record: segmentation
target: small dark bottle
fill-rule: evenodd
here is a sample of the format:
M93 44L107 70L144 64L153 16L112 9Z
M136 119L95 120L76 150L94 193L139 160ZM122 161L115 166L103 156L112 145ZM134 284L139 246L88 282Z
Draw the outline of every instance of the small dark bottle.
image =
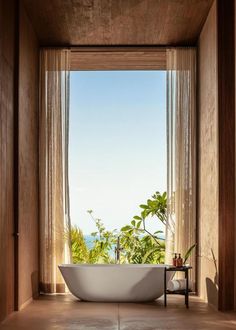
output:
M182 260L181 255L180 253L178 259L177 257L176 266L178 267L182 267L183 265L183 258Z
M173 266L176 267L177 265L177 253L175 253L173 260Z

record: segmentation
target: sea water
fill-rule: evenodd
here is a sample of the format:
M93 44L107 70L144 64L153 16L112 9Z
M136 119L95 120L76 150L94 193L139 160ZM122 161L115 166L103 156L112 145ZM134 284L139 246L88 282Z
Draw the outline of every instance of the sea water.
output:
M97 236L88 235L84 235L86 246L87 244L88 249L91 249L93 246L94 241L97 239L99 240L99 237ZM158 237L160 237L160 239L165 240L165 236L164 233L162 234L158 234ZM112 254L115 250L116 243L115 245L114 243L114 245L110 252Z

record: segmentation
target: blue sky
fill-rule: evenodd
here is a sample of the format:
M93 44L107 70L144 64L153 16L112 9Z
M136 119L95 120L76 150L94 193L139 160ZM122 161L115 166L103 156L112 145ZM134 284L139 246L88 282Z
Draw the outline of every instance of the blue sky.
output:
M133 216L139 213L139 204L143 203L156 191L166 191L166 73L162 71L80 71L71 73L70 84L70 128L69 161L70 200L72 224L77 224L86 235L95 230L94 225L86 211L92 208L95 216L102 219L108 229L118 229L125 224L129 223ZM150 230L160 229L156 219L148 219L148 226Z

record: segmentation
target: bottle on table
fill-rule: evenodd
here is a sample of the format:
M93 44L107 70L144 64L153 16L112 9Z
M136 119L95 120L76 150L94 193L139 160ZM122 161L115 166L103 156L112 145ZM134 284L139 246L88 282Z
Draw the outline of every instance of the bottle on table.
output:
M174 254L173 262L173 266L176 267L177 265L177 253Z
M176 261L176 266L178 267L182 267L183 265L183 260L180 253L179 252L179 256Z

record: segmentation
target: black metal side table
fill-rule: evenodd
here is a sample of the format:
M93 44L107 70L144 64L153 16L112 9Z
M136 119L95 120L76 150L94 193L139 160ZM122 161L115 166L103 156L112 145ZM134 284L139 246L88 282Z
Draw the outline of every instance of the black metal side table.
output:
M188 287L189 287L189 270L193 268L190 266L184 266L180 267L168 266L170 267L165 267L164 276L164 302L165 308L167 305L167 294L180 294L185 296L185 302L186 308L189 308L189 291L190 291ZM167 290L167 284L166 280L167 276L166 275L168 271L180 272L184 272L185 274L186 283L186 287L184 290L172 291Z

